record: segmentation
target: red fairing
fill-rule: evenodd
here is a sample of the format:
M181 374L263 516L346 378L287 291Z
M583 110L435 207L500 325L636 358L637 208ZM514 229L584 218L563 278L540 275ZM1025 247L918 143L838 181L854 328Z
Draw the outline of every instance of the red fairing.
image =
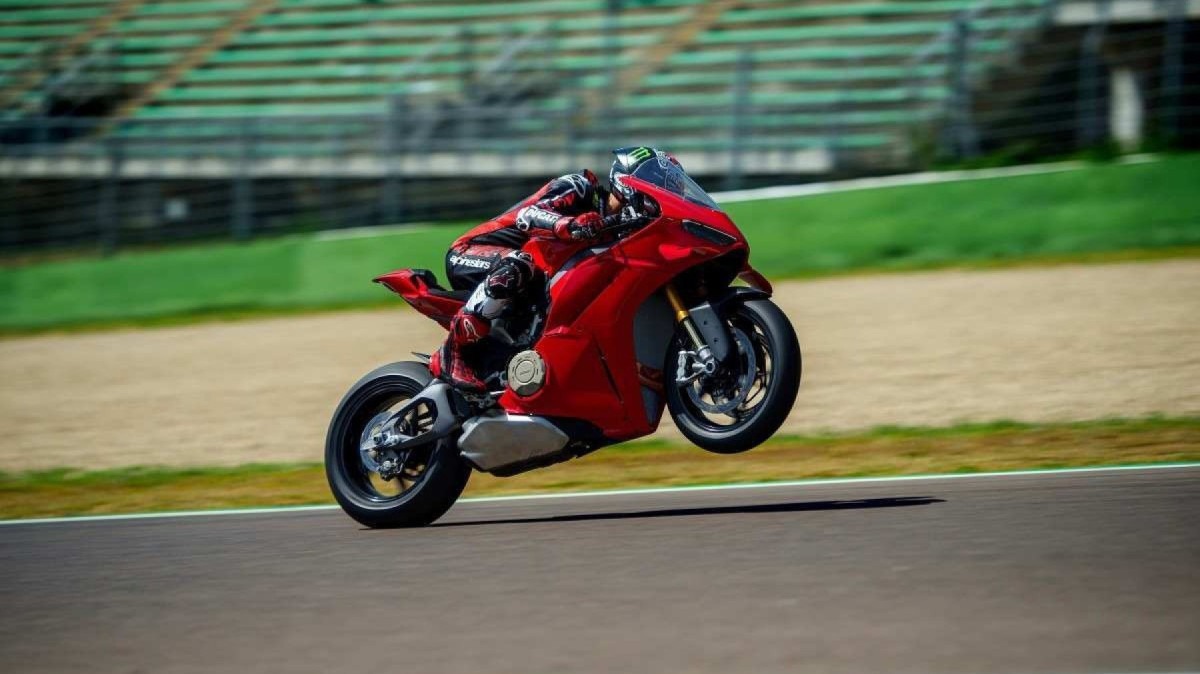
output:
M463 301L449 295L446 291L431 287L421 275L413 270L405 269L391 272L375 278L374 282L385 286L405 299L412 307L435 321L444 328L449 329L451 320L463 305Z
M661 372L662 363L638 363L635 356L633 324L637 310L647 298L688 268L728 253L748 249L744 236L724 213L696 204L636 178L623 179L658 202L662 213L655 222L583 259L562 274L554 274L571 256L588 247L531 242L526 247L550 278L550 308L544 333L534 349L546 360L547 381L540 390L527 398L508 390L499 400L502 407L512 413L583 419L598 426L612 440L630 439L654 432L662 410L648 420L640 392L647 372ZM729 242L718 243L685 231L684 220L698 223L729 237Z
M739 278L745 282L751 287L767 292L768 294L773 293L773 288L770 282L759 272L752 267L748 263L739 274Z

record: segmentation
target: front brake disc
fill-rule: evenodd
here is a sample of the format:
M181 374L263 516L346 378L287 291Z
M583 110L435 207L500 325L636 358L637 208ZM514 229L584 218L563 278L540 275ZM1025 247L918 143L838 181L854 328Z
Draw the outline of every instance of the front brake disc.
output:
M732 327L733 336L738 349L742 370L738 375L734 390L734 394L728 397L709 394L712 402L705 401L703 383L709 377L703 377L690 383L687 387L688 398L704 412L712 414L726 414L734 410L744 402L752 388L757 375L757 360L753 346L749 338L740 328Z

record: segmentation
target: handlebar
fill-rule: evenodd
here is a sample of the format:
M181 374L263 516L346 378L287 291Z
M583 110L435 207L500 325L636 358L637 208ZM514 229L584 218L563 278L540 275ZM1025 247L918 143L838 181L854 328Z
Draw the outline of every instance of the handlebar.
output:
M649 215L639 213L629 205L620 211L603 217L603 225L604 231L623 235L641 227L653 221L654 217Z

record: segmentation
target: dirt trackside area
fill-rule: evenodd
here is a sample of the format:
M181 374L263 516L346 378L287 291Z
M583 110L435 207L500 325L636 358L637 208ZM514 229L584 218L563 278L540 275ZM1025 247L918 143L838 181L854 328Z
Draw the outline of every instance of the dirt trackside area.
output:
M797 326L805 356L805 376L799 400L785 430L798 433L867 428L882 425L929 426L1002 419L1036 422L1200 413L1200 260L968 272L951 271L840 278L778 284L776 297ZM326 423L341 394L359 375L384 362L406 359L409 350L430 351L442 339L439 327L409 310L383 310L133 331L30 337L0 341L0 469L100 468L130 465L232 465L246 462L319 461Z

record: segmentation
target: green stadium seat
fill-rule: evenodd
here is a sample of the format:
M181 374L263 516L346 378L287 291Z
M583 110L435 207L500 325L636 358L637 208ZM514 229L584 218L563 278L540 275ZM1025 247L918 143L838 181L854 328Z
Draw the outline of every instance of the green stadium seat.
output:
M569 14L604 11L606 0L544 0L539 2L514 2L471 5L467 4L453 4L421 6L385 6L332 11L310 12L290 12L270 14L263 17L258 21L258 25L282 26L348 24L365 24L387 21L436 21L482 19L509 16L539 16Z
M118 136L129 138L209 138L236 137L243 133L245 126L239 121L229 121L218 118L199 123L189 120L185 122L174 122L168 119L149 122L142 118L119 126L115 131ZM282 119L253 125L256 134L264 137L331 136L343 135L348 133L368 131L373 127L369 124L346 121L324 121L320 119L307 119L297 122Z
M225 50L215 54L208 60L208 64L220 64L270 62L290 63L299 61L352 60L367 60L390 59L420 55L428 49L428 44L404 44L370 45L358 44L323 47L307 47L268 49ZM450 54L455 51L451 45L446 45L446 53Z
M229 18L220 16L207 17L191 17L177 18L173 17L132 19L120 22L116 29L120 33L184 32L193 31L209 31L220 27L226 24Z
M48 4L47 0L0 0L0 8L44 8ZM59 6L91 6L104 7L111 6L117 0L53 0L53 4Z
M35 42L0 42L0 54L12 54L21 55L34 53L42 46Z
M870 38L935 35L946 30L947 23L943 21L921 21L917 22L892 22L803 26L756 29L715 30L704 33L697 41L702 44L749 43L776 41ZM1035 17L981 19L971 24L973 29L979 31L988 31L1034 26L1039 19Z
M207 13L226 13L242 9L247 6L249 0L199 0L195 1L182 0L156 4L145 4L137 7L133 14L139 17L169 15L199 15Z
M978 0L926 0L903 2L849 2L824 5L799 5L778 7L731 10L722 15L721 22L726 23L759 22L829 18L849 18L957 13L978 5ZM988 3L990 8L1038 7L1044 4L1045 0L996 0Z
M160 52L138 53L119 52L116 59L121 67L129 67L164 66L174 62L180 57L180 53L174 52Z
M106 7L50 8L19 10L8 10L0 13L0 24L19 23L81 21L87 21L104 15L108 11Z
M414 68L405 62L381 63L288 66L212 67L190 71L184 79L185 84L217 82L264 81L278 80L283 81L334 79L341 80L358 78L375 79L385 79L403 74L431 74L445 75L462 73L467 65L454 61L434 61L424 63Z
M786 128L810 128L827 129L837 127L879 127L912 124L927 120L930 116L927 111L905 109L899 110L756 114L750 115L747 120L752 128L774 130ZM621 129L632 131L668 128L679 130L699 130L730 127L734 121L731 111L708 114L695 114L679 115L673 109L660 112L657 116L638 116L654 111L626 108L621 111Z
M846 89L791 91L755 91L750 94L750 104L769 105L821 106L842 105L856 103L901 103L917 100L943 100L948 94L946 87L904 87L877 89ZM709 92L690 94L658 94L633 96L624 100L621 105L632 108L701 107L707 106L732 105L734 95L730 92Z
M196 106L182 105L145 107L138 111L134 117L151 119L220 117L291 116L353 115L362 114L383 114L386 110L386 103L382 99L363 102L315 102L291 104L239 104Z
M893 142L895 138L886 134L859 134L800 136L788 134L765 137L750 137L739 139L738 146L744 149L759 150L795 150L829 148L865 148L885 146ZM715 140L719 144L722 140L709 137L686 137L672 138L668 136L656 141L667 145L675 151L712 149Z
M768 48L758 48L753 51L753 61L757 63L764 62L825 60L858 60L878 58L902 59L914 56L924 46L915 45L871 44L867 45L850 45ZM734 49L687 51L674 53L668 60L668 64L675 66L686 65L735 64L739 59L741 51ZM972 41L972 49L978 52L1000 52L1010 47L1009 42L1002 40L984 40ZM937 49L930 50L931 55L944 54L950 46L943 44Z
M751 71L751 81L755 83L814 83L847 82L863 80L887 80L904 79L916 76L931 77L946 73L946 66L942 64L927 64L916 68L904 66L821 68L793 68L755 69ZM706 70L698 71L660 73L647 77L643 82L644 87L663 88L703 85L731 85L734 77L733 71L721 71Z
M269 99L301 99L314 100L330 98L376 98L402 92L406 88L404 82L377 83L373 82L339 82L316 84L280 84L272 85L260 84L252 86L228 87L196 87L176 88L164 93L158 100L159 102L180 101L219 101Z
M118 43L122 51L147 51L168 49L179 49L192 47L198 44L205 38L201 35L157 35L153 36L124 36L119 39Z
M78 26L71 24L18 24L16 25L0 25L0 38L25 38L30 39L68 37L76 33Z

